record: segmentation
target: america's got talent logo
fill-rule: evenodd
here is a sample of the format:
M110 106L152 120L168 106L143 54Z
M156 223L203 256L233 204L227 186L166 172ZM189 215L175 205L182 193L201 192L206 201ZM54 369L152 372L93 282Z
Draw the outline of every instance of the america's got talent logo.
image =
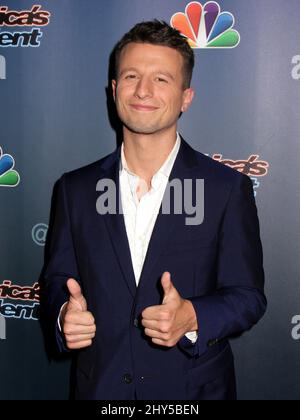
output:
M41 5L33 5L30 10L21 10L19 11L10 9L8 6L4 6L0 5L0 47L6 48L11 47L39 47L43 33L40 28L47 26L50 22L51 13L47 10L43 10ZM21 30L11 32L10 28L19 27L23 28L27 27L31 28L30 32ZM6 31L6 28L10 30Z
M4 280L0 285L0 311L2 326L2 332L5 332L3 318L10 318L28 320L39 320L39 314L40 292L40 287L37 282L30 286L18 285L9 280Z
M175 13L171 18L171 26L179 31L183 35L186 37L191 47L196 49L225 48L236 48L240 42L240 35L233 27L235 23L235 19L232 13L226 11L222 12L219 4L214 1L208 1L203 5L198 2L192 2L188 3L185 9L185 13L181 12Z

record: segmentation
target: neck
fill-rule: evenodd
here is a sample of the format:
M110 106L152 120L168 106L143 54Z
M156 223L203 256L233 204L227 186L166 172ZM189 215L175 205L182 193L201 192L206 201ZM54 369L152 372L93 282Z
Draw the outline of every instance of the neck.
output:
M139 134L131 132L125 126L123 131L124 137L124 153L129 170L130 170L141 178L145 180L149 183L154 175L163 164L172 150L175 144L177 135L176 132L176 127L172 128L165 132L160 132L153 134Z

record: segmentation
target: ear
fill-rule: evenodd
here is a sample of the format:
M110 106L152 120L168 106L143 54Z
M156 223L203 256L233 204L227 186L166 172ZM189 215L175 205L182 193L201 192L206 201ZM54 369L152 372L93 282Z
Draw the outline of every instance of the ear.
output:
M113 79L112 82L112 86L113 98L115 102L116 96L116 88L117 84L116 80Z
M190 106L193 100L195 93L194 89L192 88L186 88L183 93L183 97L181 109L181 112L186 112Z

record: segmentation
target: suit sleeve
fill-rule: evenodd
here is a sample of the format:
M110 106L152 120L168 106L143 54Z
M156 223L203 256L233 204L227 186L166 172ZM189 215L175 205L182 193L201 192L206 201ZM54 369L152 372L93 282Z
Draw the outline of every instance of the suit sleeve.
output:
M63 338L59 331L57 322L61 307L69 298L69 294L66 285L68 278L72 277L80 282L72 236L66 189L66 180L64 174L57 184L57 194L53 193L53 200L47 243L48 251L45 257L45 262L40 281L41 291L41 314L42 322L46 328L46 332L53 336L54 340L60 351L66 350L64 345ZM53 217L53 224L51 220Z
M232 337L237 336L249 329L262 317L266 309L266 299L263 291L264 285L263 257L259 229L259 224L253 191L252 183L249 177L243 175L237 177L237 181L233 187L226 207L219 233L218 266L217 273L217 284L216 291L212 295L190 298L196 312L198 324L198 340L194 345L184 336L180 341L178 345L192 356L200 356L216 344Z

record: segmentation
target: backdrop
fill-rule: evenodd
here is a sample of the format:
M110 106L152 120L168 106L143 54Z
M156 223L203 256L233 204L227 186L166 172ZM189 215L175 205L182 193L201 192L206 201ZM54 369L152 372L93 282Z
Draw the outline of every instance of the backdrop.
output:
M193 147L234 168L247 174L252 178L260 218L266 278L266 291L269 303L267 314L253 330L233 342L240 399L300 399L300 289L299 276L300 268L299 213L300 55L300 0L248 0L219 0L219 11L216 3L202 4L205 13L200 20L200 7L185 0L71 0L50 1L8 0L0 3L0 303L0 399L67 399L69 390L69 360L50 361L46 354L38 317L39 297L37 281L42 267L52 188L62 173L87 164L113 151L116 146L116 135L110 124L107 111L108 62L110 53L117 40L138 21L159 18L178 26L195 47L196 66L193 79L196 95L192 108L180 120L180 131Z

